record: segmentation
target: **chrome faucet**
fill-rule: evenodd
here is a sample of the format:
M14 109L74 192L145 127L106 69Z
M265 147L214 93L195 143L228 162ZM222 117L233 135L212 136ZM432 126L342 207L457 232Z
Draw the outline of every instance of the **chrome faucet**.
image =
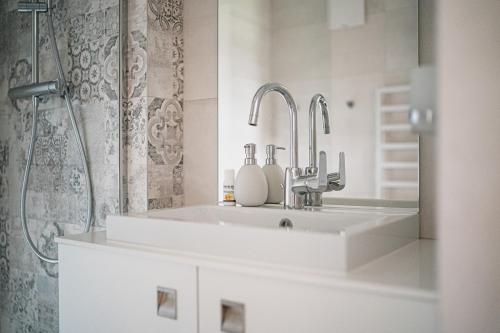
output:
M284 189L284 209L300 209L304 208L305 202L305 198L308 193L324 192L338 187L338 183L341 179L345 179L342 173L327 175L327 168L326 153L322 151L319 155L319 162L313 174L309 174L302 175L302 170L299 166L298 159L298 141L297 108L295 102L287 89L282 85L278 83L267 83L260 87L257 91L252 101L248 124L256 127L258 120L258 116L262 99L268 92L275 92L281 95L287 104L290 118L290 166L286 168L285 172Z
M316 112L318 105L321 106L323 125L323 130L324 134L330 134L330 125L328 105L324 96L318 93L319 94L314 95L311 101L309 111L309 165L305 170L305 175L313 176L318 173L317 158L317 140L316 117ZM345 186L345 155L343 152L339 154L339 172L330 174L327 176L328 180L328 186L326 190L307 192L305 206L322 206L322 193L334 190L338 191L343 189Z
M291 168L298 168L298 145L297 112L297 108L294 100L288 90L282 85L278 83L267 83L260 87L255 94L252 101L248 124L252 126L257 126L259 111L262 98L269 92L273 91L276 92L282 96L287 104L289 110L290 126L290 164Z
M297 108L294 100L288 90L282 85L278 83L267 83L260 87L255 94L252 101L248 124L252 126L257 126L259 112L262 99L268 92L275 92L281 95L284 99L288 107L290 123L290 166L286 168L285 177L289 172L295 178L300 176L301 172L300 168L298 166L298 139L297 116ZM295 194L291 188L291 183L287 184L285 180L284 189L284 204L285 208L304 208L304 196Z

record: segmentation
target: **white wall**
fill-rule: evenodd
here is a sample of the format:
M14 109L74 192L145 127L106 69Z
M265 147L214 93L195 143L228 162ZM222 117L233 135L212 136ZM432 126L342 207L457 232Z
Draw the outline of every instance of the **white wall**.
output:
M437 192L438 199L439 253L440 280L443 333L500 332L500 112L500 0L471 1L467 0L443 0L439 3L438 14L439 39L438 44L439 106Z
M223 154L223 158L219 159L219 180L223 180L224 169L233 169L237 172L242 165L245 157L243 145L254 142L257 146L257 158L260 165L264 164L265 154L265 145L271 143L264 140L274 135L271 118L273 114L267 111L260 114L258 127L248 126L248 118L252 99L255 92L264 82L268 82L271 78L271 2L267 0L219 0L219 63L223 65L219 67L219 151ZM268 109L271 101L267 98L263 102L263 108ZM219 186L219 197L222 198L222 186Z
M184 0L184 7L184 97L184 157L185 179L185 202L186 206L201 204L213 204L217 202L217 63L217 0Z
M417 0L367 0L367 16L365 24L356 27L329 31L326 0L303 0L234 0L220 2L219 34L219 76L219 175L227 168L239 169L243 159L242 146L249 141L257 143L258 163L264 164L264 145L273 143L289 149L289 116L284 102L279 96L271 94L264 101L258 127L253 128L246 125L251 99L260 85L270 81L283 83L291 92L298 106L299 142L299 162L302 167L308 166L308 126L309 104L313 95L319 92L325 95L330 105L332 132L329 136L321 134L321 121L318 122L318 150L326 150L328 158L328 168L332 172L338 168L338 153L345 150L348 175L348 184L343 191L326 193L325 196L371 198L375 197L375 90L386 85L408 84L410 70L418 66ZM279 165L285 166L289 164L287 152L278 156ZM410 195L400 199L417 199L414 190ZM346 102L352 100L356 103L353 109L348 108Z

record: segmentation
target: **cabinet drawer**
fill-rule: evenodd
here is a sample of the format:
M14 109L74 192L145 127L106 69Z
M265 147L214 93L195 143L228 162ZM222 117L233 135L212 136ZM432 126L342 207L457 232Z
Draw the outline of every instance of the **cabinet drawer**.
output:
M276 279L257 277L200 268L199 273L199 311L200 333L209 333L222 332L220 323L226 320L243 320L245 333L302 333L306 332L323 333L339 332L344 333L389 333L436 332L436 305L432 302L422 302L402 297L397 298L359 291L353 291L337 288L316 286L289 282ZM227 302L241 307L235 310L236 315L227 316ZM240 323L229 323L226 327L238 330ZM238 311L243 311L244 315L239 315Z
M124 254L59 245L60 329L62 333L115 332L164 332L193 333L197 332L197 302L196 298L197 284L196 266L178 264L129 253ZM159 312L157 305L158 301L163 304Z

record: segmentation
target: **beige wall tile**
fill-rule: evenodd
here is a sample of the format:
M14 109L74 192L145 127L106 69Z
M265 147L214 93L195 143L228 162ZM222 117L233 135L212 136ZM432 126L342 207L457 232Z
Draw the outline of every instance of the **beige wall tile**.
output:
M420 166L419 173L420 173L419 178L420 183L419 188L420 193L419 197L420 215L420 237L423 238L437 239L437 227L435 217L436 202L435 185L435 161L435 137L432 135L423 135L420 139L420 151L419 162Z
M148 96L167 98L172 96L175 92L174 85L175 79L175 67L174 63L179 52L174 43L175 36L171 33L167 33L155 24L153 16L149 18L147 37L147 50L148 54L147 63L148 68L147 77L147 92Z
M384 36L384 30L385 14L374 15L369 17L365 25L346 30L332 31L330 44L331 46L331 65L332 69L331 76L336 78L340 78L352 76L380 73L384 72L385 57Z
M414 6L414 7L418 5L418 1L420 0L384 0L385 5L385 9L388 10L396 9L405 7Z
M185 202L187 206L201 204L215 204L217 201L217 160L218 156L217 151L217 99L204 99L206 100L187 101L184 105L184 156L185 180Z
M273 22L272 20L273 29L287 29L298 26L302 26L312 24L316 24L319 22L327 22L327 2L323 0L310 0L306 1L300 0L271 0ZM289 19L294 16L293 20Z
M217 0L186 0L184 5L185 10L184 23L184 36L185 54L184 58L185 90L185 100L192 100L212 98L217 98Z
M371 15L383 13L385 10L385 0L367 0L366 3L366 11L368 15Z
M185 189L185 202L187 206L199 204L217 203L217 161L218 157L217 142L218 138L217 125L217 25L217 0L185 0L184 5L184 109L184 159Z
M435 177L436 167L436 137L432 135L423 135L420 140L420 184L419 188L420 192L420 237L427 238L437 239L437 225L435 213L436 209ZM419 59L420 65L435 65L435 53L434 46L436 35L435 28L435 1L431 0L419 0Z
M387 72L400 70L410 70L418 66L418 33L418 16L416 7L404 7L394 10L388 11L385 16L385 68Z
M218 4L218 0L184 0L184 19L195 19L200 17L209 16L213 16L213 17L217 16ZM220 0L221 4L228 1L235 1L233 0Z
M440 297L443 333L500 332L500 174L500 42L500 0L473 1L467 0L443 0L438 2L438 81L439 101L437 186L439 238Z
M436 2L433 0L419 0L419 60L420 64L425 65L429 65L435 64L435 32L436 24L435 20L436 12Z

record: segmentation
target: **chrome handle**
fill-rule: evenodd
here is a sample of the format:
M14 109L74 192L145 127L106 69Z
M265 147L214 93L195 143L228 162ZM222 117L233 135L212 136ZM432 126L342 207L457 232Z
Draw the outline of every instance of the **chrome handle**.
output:
M175 289L161 287L157 287L157 314L158 316L175 320L177 319L177 293Z
M327 157L326 152L320 150L319 157L318 175L317 177L318 183L317 190L326 190L328 184L327 171Z
M435 115L433 110L429 109L421 110L422 109L411 108L409 112L409 122L411 125L413 132L418 134L423 133L431 133L434 131Z
M339 171L337 172L328 174L327 179L328 177L328 182L327 191L339 191L343 189L345 187L346 183L345 160L345 154L346 153L343 152L339 153Z
M306 182L307 192L322 192L326 191L328 184L327 164L327 160L326 153L322 150L319 154L319 164L317 174L312 176L306 176Z
M344 152L340 152L339 155L339 172L340 176L339 183L340 184L344 187L346 182L346 178L345 161L345 154Z
M232 333L245 333L245 306L244 304L226 300L221 300L221 332Z

